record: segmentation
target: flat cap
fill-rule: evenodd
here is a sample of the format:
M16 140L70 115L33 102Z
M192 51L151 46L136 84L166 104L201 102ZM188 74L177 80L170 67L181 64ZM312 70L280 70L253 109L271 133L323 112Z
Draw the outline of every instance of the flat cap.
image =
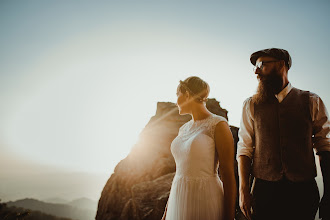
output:
M253 65L255 65L258 58L262 56L267 56L275 58L279 60L284 60L287 67L288 67L289 70L292 64L292 60L290 55L287 50L276 48L268 48L270 49L265 49L252 53L250 57L250 60Z

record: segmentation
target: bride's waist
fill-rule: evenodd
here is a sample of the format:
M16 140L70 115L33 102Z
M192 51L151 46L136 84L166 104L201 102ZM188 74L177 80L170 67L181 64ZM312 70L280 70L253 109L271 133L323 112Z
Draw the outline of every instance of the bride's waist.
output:
M179 179L184 178L182 179L195 180L202 180L207 179L205 180L212 178L219 178L219 177L216 173L212 174L199 174L183 173L179 173L177 171L174 178Z

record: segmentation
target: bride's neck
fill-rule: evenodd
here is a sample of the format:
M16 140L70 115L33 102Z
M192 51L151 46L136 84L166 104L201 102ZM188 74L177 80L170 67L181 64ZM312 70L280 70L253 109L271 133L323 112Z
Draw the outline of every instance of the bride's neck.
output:
M204 104L199 104L195 106L192 109L191 114L192 118L194 121L201 120L202 120L210 116L211 114L211 113L206 107Z

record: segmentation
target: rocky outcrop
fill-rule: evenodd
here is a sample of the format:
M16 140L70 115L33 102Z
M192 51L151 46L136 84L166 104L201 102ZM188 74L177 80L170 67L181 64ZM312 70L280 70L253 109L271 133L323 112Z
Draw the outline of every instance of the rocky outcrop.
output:
M159 102L157 106L156 116L153 116L141 133L139 139L127 157L118 163L113 173L107 182L102 192L97 211L96 220L112 220L116 219L131 220L155 220L161 219L168 198L171 185L175 172L175 163L170 150L171 143L178 133L179 128L192 118L188 115L182 116L178 114L178 109L175 104L171 103ZM221 108L218 102L214 98L207 101L207 108L212 112L227 118L227 110ZM235 146L237 141L237 128L231 127L232 132L235 140Z

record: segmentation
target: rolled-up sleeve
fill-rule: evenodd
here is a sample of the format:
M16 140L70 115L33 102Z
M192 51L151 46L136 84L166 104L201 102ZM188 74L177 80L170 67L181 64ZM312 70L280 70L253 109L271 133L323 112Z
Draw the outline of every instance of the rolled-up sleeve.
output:
M317 95L313 93L312 92L310 97L312 114L313 126L313 144L316 151L316 153L323 151L330 151L330 126L329 115L325 106L321 98Z
M237 159L242 155L248 156L251 160L253 158L254 148L254 131L253 122L251 101L251 97L244 101L242 112L242 114L239 131L238 134L239 140L237 146L237 153L236 157Z

